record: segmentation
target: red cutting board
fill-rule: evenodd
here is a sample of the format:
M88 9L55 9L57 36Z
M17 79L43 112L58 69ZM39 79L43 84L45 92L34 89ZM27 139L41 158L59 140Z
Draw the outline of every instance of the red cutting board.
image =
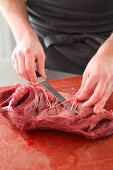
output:
M0 170L113 170L113 135L101 139L95 140L88 140L81 136L57 131L47 130L37 130L29 132L22 132L20 131L6 119L0 114ZM57 80L49 81L51 85L60 91L70 93L75 93L79 87L81 81L81 77L75 77L73 78L59 79ZM107 109L113 109L113 94L107 104ZM0 89L1 90L5 89L9 87L4 87Z

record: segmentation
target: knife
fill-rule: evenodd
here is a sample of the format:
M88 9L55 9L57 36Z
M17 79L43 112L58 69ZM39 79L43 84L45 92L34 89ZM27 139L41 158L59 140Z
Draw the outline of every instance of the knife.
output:
M37 80L36 84L41 84L43 86L51 93L62 103L70 110L75 111L73 112L78 113L78 111L74 108L72 108L71 104L66 104L64 103L66 100L63 96L54 89L42 76L36 71L35 70L36 74L36 77L37 75L38 81Z

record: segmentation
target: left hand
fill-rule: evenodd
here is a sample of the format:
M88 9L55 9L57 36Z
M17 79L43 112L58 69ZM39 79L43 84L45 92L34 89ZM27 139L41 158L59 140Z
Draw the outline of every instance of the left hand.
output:
M112 41L108 39L99 49L96 54L90 61L87 66L84 72L82 81L81 86L79 90L76 95L78 96L78 100L83 101L85 101L84 105L83 103L83 107L95 106L94 107L94 112L97 113L101 112L103 109L105 105L113 90L113 39Z

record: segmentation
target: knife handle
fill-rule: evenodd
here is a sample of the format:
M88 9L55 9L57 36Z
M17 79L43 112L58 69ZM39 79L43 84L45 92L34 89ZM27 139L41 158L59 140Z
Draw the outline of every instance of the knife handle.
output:
M35 71L37 78L41 77L41 76L35 69Z
M44 77L40 75L36 70L35 72L38 79L38 82L37 80L36 84L40 84L40 83L45 81Z

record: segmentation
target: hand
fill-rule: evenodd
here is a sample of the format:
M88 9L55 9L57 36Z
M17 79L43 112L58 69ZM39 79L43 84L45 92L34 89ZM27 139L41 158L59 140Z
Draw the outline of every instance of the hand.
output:
M76 95L78 96L78 100L83 101L85 101L84 105L83 103L83 107L95 106L94 107L94 112L98 113L103 110L104 107L113 90L113 41L112 44L108 41L104 43L97 52L95 56L91 59L86 68L84 72L82 81L81 86L79 90Z
M37 63L37 70L41 76L42 75L46 80L45 68L44 70L45 58L45 56L42 45L41 45L37 36L35 32L33 30L31 33L24 36L23 37L20 41L17 42L17 45L13 52L12 57L11 56L12 63L16 71L20 76L33 83L34 83L38 80L37 79L35 72L34 65L36 61Z

